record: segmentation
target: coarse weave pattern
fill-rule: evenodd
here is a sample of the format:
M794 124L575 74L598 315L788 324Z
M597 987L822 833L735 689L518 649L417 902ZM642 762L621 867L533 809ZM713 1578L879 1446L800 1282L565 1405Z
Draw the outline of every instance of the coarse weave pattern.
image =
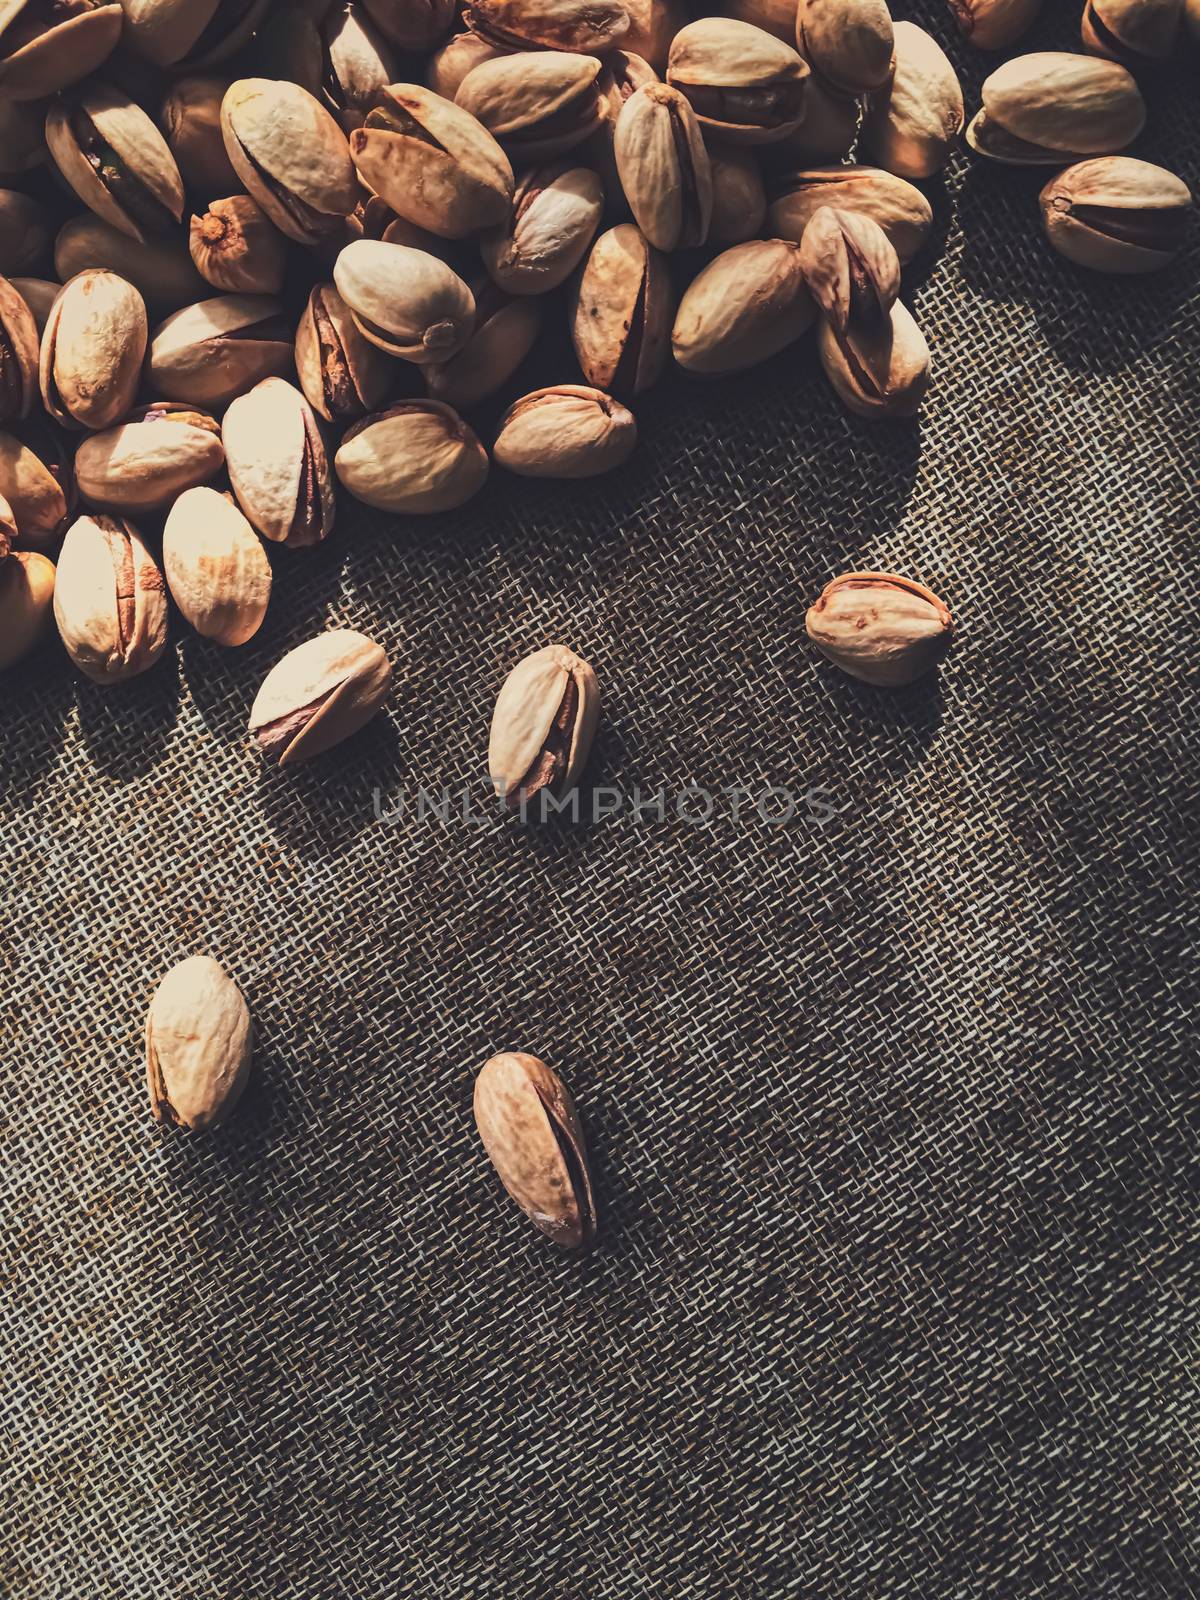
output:
M1150 281L1099 280L1054 257L1036 223L1040 175L985 169L962 155L933 187L940 233L905 285L937 365L919 426L861 424L841 411L806 345L740 380L701 385L673 377L638 407L643 442L630 468L594 485L536 485L502 475L459 516L395 523L345 502L336 534L316 553L273 552L277 591L262 634L230 653L174 629L178 652L139 682L105 691L82 682L53 644L5 680L0 711L6 784L0 1289L1 1591L8 1600L541 1600L810 1596L825 1600L1155 1600L1195 1593L1197 1185L1189 1028L1196 926L1193 591L1198 446L1196 253ZM595 663L606 701L590 782L666 796L666 814L522 827L489 808L483 766L491 701L514 660L550 640L569 643ZM543 1243L500 1190L472 1128L473 1072L501 1047L540 1053L575 1090L594 1148L604 1216L601 1248L580 1262ZM259 1035L251 1088L227 1130L191 1138L152 1125L141 1075L146 998L169 963L198 950L218 955L246 990ZM350 744L294 774L266 771L243 733L256 685L286 647L338 623L379 638L397 668L393 706ZM832 575L853 567L894 569L930 583L955 610L961 641L936 680L897 695L864 690L818 660L804 638L804 607ZM1147 78L1152 125L1136 148L1200 185L1195 55ZM958 44L942 4L910 8L953 53L973 112L990 61ZM470 789L470 819L393 813L421 785ZM1029 45L1069 44L1077 6L1052 1ZM677 814L689 784L717 792L708 821ZM768 785L811 796L788 822L784 797L755 805Z

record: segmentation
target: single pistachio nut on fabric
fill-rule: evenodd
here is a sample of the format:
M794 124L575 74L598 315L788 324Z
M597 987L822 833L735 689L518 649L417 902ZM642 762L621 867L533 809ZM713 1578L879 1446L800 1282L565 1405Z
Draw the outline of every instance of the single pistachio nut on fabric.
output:
M573 291L568 311L575 352L587 381L596 388L620 394L636 395L650 388L661 376L668 356L675 303L668 260L648 242L636 225L625 223L605 232L597 239Z
M1135 67L1146 61L1160 61L1170 57L1178 39L1183 12L1183 0L1087 0L1082 17L1081 34L1084 49L1090 53Z
M802 268L813 299L838 332L844 332L849 324L877 329L885 320L899 295L901 273L898 256L888 237L875 221L864 213L824 206L814 213L804 232L800 247Z
M636 222L649 242L665 252L698 246L706 241L712 212L711 165L695 115L685 97L667 84L649 84L636 91L622 107L613 139L619 178Z
M629 459L637 443L636 421L629 410L605 392L587 386L562 384L532 391L515 402L502 417L493 450L494 461L520 476L561 479L589 478L615 469Z
M517 164L535 161L571 150L598 129L604 120L605 107L601 89L601 64L594 56L555 52L524 52L483 62L464 79L456 95L456 106L474 116Z
M599 55L624 43L630 24L629 11L615 0L472 0L468 13L468 24L486 39L523 50L574 52Z
M145 1027L145 1063L152 1114L157 1122L198 1132L220 1124L230 1114L242 1093L248 1076L253 1050L253 1028L247 1004L238 986L218 962L207 956L192 956L176 964L161 978L149 1005Z
M359 200L357 181L345 133L331 115L312 95L296 84L249 77L232 83L221 104L221 126L227 154L242 184L285 236L309 246L337 230Z
M445 263L426 252L380 241L358 240L342 249L334 266L334 282L365 338L389 354L418 364L446 362L465 345L473 330L475 313L474 297L466 283Z
M80 493L87 503L137 513L165 508L184 490L213 478L225 462L218 423L210 416L181 403L160 401L134 411L123 424L84 439L76 453L75 468Z
M263 756L274 765L291 766L307 761L349 738L370 720L386 700L391 685L391 667L383 647L355 630L339 629L314 637L289 652L267 675L252 706L248 727Z
M80 516L67 531L57 565L54 598L54 615L62 641L73 663L92 681L105 685L125 680L148 670L161 656L167 639L167 606L164 579L135 526L122 518L98 512Z
M271 566L260 540L230 495L199 485L182 492L171 507L163 529L163 567L169 590L182 614L200 636L231 647L244 643L257 632L266 614L272 586Z
M224 77L196 76L176 79L167 90L160 108L159 123L187 188L203 196L227 195L236 192L239 181L229 160L221 129L220 108L230 81Z
M40 348L40 341L54 304L63 286L60 281L20 276L6 280L24 303L32 319L38 344L35 350ZM7 363L16 360L14 348L10 342L8 355L3 358ZM37 354L35 353L33 373L34 379L33 392L36 393ZM0 325L4 320L4 311L0 307ZM10 326L5 336L11 338L12 330Z
M805 228L817 210L826 206L863 213L877 222L894 246L902 266L913 259L932 230L933 215L929 200L910 182L878 168L852 165L809 168L783 174L775 182L766 225L772 235L802 243Z
M893 23L885 0L799 0L795 21L796 44L801 55L832 88L849 95L862 95L882 85L890 74L894 44Z
M46 119L46 141L55 164L78 198L98 217L139 242L167 232L183 217L184 193L181 176L162 134L144 110L122 91L93 81L60 101L51 104Z
M880 572L851 572L830 581L806 615L806 629L811 640L828 660L855 678L878 687L903 687L935 668L950 646L954 626L950 611L929 588L906 578Z
M705 17L682 28L671 43L666 73L667 82L686 97L707 137L732 144L759 145L782 139L799 128L804 114L809 66L793 48L758 27L724 17Z
M0 276L0 424L6 425L28 415L38 390L39 334L34 315L27 298L11 281Z
M138 289L148 307L163 315L192 303L209 291L179 238L154 238L140 243L89 212L64 222L55 240L54 253L55 270L62 284L83 270L95 268L114 272Z
M1071 166L1054 177L1041 192L1041 215L1048 240L1060 254L1079 265L1112 274L1140 274L1156 271L1169 264L1183 248L1192 213L1192 195L1186 183L1164 168L1131 157L1100 157Z
M33 271L45 255L52 231L49 212L40 202L18 191L0 188L0 274L9 277Z
M444 364L426 364L421 370L430 396L460 410L476 406L496 393L515 373L532 348L542 325L541 304L533 297L514 298L499 289L490 279L482 278L472 287L476 305L475 328L463 349Z
M208 284L225 293L275 295L282 291L287 260L287 248L283 237L256 202L244 193L212 201L206 213L192 216L189 226L189 251L196 268Z
M55 420L67 426L101 430L116 424L131 409L139 387L148 334L146 308L141 295L130 283L112 272L90 268L72 278L58 294L41 342L39 371L41 395L45 409Z
M867 419L908 418L916 414L930 382L930 354L924 335L903 303L896 300L881 328L869 329L851 322L842 333L823 315L818 321L818 352L824 370L840 399L852 412Z
M474 1091L474 1117L481 1141L505 1190L540 1232L564 1249L585 1249L594 1242L597 1226L596 1206L585 1140L575 1104L559 1077L537 1057L520 1052L505 1052L489 1058L477 1076Z
M281 378L272 376L229 404L221 428L227 468L240 507L258 532L273 542L300 548L320 542L333 529L334 495L324 445L314 414L299 390Z
M429 57L426 63L425 81L428 88L447 99L453 101L463 80L474 67L503 54L512 53L510 49L484 38L471 28L453 35Z
M677 364L686 371L707 375L740 371L764 361L803 335L813 323L816 310L805 282L800 247L789 240L755 240L729 248L702 269L682 296L672 332L672 348Z
M964 38L978 48L991 51L1005 50L1015 43L1030 27L1042 9L1042 0L949 0L950 9Z
M76 485L71 463L60 434L35 414L10 424L7 431L0 433L0 491L17 522L22 544L36 547L52 545L60 535L75 505Z
M420 85L400 83L382 90L361 126L350 135L350 152L360 177L398 215L442 237L461 238L501 223L514 190L511 163L494 137L475 115Z
M93 0L63 0L47 4L45 0L8 0L0 19L0 98L21 102L42 99L84 79L102 65L118 43L123 24L123 11L120 3L97 3Z
M489 739L489 774L494 790L511 811L523 811L543 790L558 799L572 790L587 760L600 715L600 692L597 677L589 664L565 646L550 645L531 653L513 668L502 685L494 708Z
M149 387L170 399L204 407L221 407L268 376L283 376L293 369L294 340L278 301L268 296L231 295L214 297L181 309L159 324L151 334L146 374Z
M229 57L249 39L266 11L270 0L123 0L125 30L122 42L139 55L160 68L201 67Z
M766 199L762 174L753 150L722 148L710 154L712 193L712 209L708 238L708 245L721 247L743 242L760 236L766 217Z
M1097 58L1060 52L1042 52L1018 56L1004 63L982 84L982 108L967 127L967 143L980 155L1008 165L1063 165L1083 156L1119 153L1144 129L1146 106L1134 78L1119 64Z
M424 52L431 50L448 32L455 22L458 7L455 0L363 0L364 9L375 24L392 43L405 51Z
M301 389L312 408L327 421L350 421L380 407L388 395L396 364L360 332L348 306L332 283L316 283L311 291L296 332L295 361Z
M339 481L355 498L379 510L406 514L426 514L457 509L479 491L488 475L488 455L472 430L451 407L438 400L408 400L360 420L347 430L333 462Z
M963 94L953 65L934 39L920 27L906 22L895 23L895 47L892 77L872 95L861 133L862 148L880 167L906 179L924 179L940 171L949 160L964 126Z
M604 197L600 179L591 169L573 164L571 158L560 158L548 164L524 171L518 179L507 218L501 226L482 235L479 248L483 262L494 283L511 295L535 295L550 291L565 281L587 251L602 216Z

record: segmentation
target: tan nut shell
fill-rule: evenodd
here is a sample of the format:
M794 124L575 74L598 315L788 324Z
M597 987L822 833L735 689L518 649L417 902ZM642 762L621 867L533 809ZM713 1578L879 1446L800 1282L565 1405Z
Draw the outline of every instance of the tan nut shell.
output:
M1028 30L1042 9L1043 0L948 0L962 35L973 45L981 49L997 51L1007 49Z
M800 247L791 241L763 240L739 244L717 256L695 278L681 299L672 333L672 347L677 363L686 370L703 375L741 371L770 357L803 335L813 323L816 310L804 280Z
M365 338L387 352L419 364L447 361L468 342L474 323L475 303L470 289L449 266L426 252L399 245L364 239L352 242L341 251L334 265L334 281Z
M930 354L924 335L903 303L898 300L892 305L888 322L878 331L850 327L840 335L827 317L818 319L818 351L824 371L844 404L854 413L867 419L911 417L916 414L930 381Z
M623 43L630 26L629 12L615 0L473 0L471 11L473 25L485 36L520 46L540 47L546 51L600 54Z
M435 400L413 400L364 419L348 430L334 460L336 475L347 490L364 503L381 510L407 514L424 514L456 509L478 492L488 475L488 456L476 436L451 407Z
M214 476L225 462L218 428L213 420L180 405L164 402L138 411L129 421L84 440L77 453L75 464L79 492L88 503L136 513L159 509L170 504L179 493Z
M561 707L570 681L574 681L578 699L570 746L558 790L569 793L587 760L600 714L600 688L593 668L583 659L565 646L551 645L529 654L510 671L499 692L491 721L488 758L489 775L496 792L502 796L515 793L542 751Z
M67 654L85 675L99 684L113 684L145 671L156 662L166 645L167 611L164 579L134 526L118 517L98 513L79 517L68 530L58 559L53 611Z
M879 687L899 687L909 684L933 668L945 653L953 633L953 620L947 607L930 589L909 579L886 573L854 572L840 576L828 584L806 615L806 632L823 655L851 676Z
M42 339L39 370L41 393L46 410L59 422L99 430L115 424L129 411L136 397L148 335L145 303L136 288L114 273L88 269L70 280L57 296Z
M857 139L864 101L833 90L814 73L809 78L806 90L804 116L798 128L770 148L768 154L774 171L781 170L786 161L797 167L838 161L849 154Z
M39 552L12 551L0 563L0 671L6 670L32 650L46 630L52 611L55 571L53 563Z
M1074 155L1118 153L1143 130L1147 110L1134 78L1118 63L1064 52L1037 52L1012 58L990 75L981 88L983 106L967 129L967 141L978 153L1007 164L1060 164Z
M145 1024L145 1049L148 1092L155 1121L198 1131L220 1124L233 1109L244 1088L254 1050L250 1014L241 991L221 965L207 956L193 956L178 963L163 976L151 1000Z
M422 370L430 396L460 410L480 404L500 389L517 370L534 345L542 324L541 304L534 298L513 299L493 289L491 294L476 292L477 312L475 329L465 347L446 364L428 364Z
M632 412L606 393L586 386L563 384L532 391L514 403L503 416L492 454L497 463L520 476L574 479L596 476L621 466L631 455L637 443L637 427Z
M392 360L361 334L349 307L332 283L317 283L312 289L297 328L295 351L296 368L302 390L310 405L327 421L352 420L383 405L395 371Z
M76 479L67 464L58 476L47 465L42 452L51 453L58 442L36 428L31 432L27 423L20 430L22 436L0 431L0 491L15 516L24 544L47 545L57 537L74 504Z
M282 315L279 302L266 296L218 296L184 308L164 320L151 334L146 376L151 389L179 401L202 406L222 406L263 378L287 374L293 365L293 343L287 338L250 339L237 336L241 331Z
M0 276L0 351L9 374L12 393L0 399L0 425L28 415L38 390L39 334L34 311L29 302L29 296L20 286L32 280L11 281ZM57 298L58 285L52 287Z
M879 322L898 297L901 278L899 259L893 246L877 223L864 213L823 206L808 223L801 244L801 262L809 288L820 310L828 316L838 330L844 330L854 314L869 324Z
M906 179L920 179L930 177L947 164L962 131L964 119L963 99L958 77L948 57L930 35L913 23L896 22L894 68L890 82L875 93L861 132L861 147L880 167Z
M758 27L724 17L704 17L679 30L671 44L665 80L686 95L708 136L736 144L763 144L777 141L796 131L803 119L810 68L796 50Z
M855 96L881 86L889 75L893 49L893 26L886 0L800 0L796 16L796 38L798 51L833 88Z
M585 377L595 387L617 393L637 394L651 387L661 375L669 352L674 299L668 260L647 241L636 225L625 223L598 237L572 295L569 311L574 348Z
M587 167L573 166L567 159L548 166L523 173L517 185L506 225L481 237L480 251L484 265L494 281L510 295L542 294L559 286L576 267L591 242L603 212L604 196L599 177Z
M247 195L239 194L212 201L206 213L192 215L189 226L189 253L199 273L212 287L227 293L277 295L283 288L288 249L282 236L257 203Z
M258 630L267 611L272 581L271 566L261 542L230 496L199 485L181 493L168 514L163 531L163 566L168 587L179 609L198 634L228 647L247 642Z
M195 268L184 245L178 238L152 238L140 243L91 213L68 219L59 232L54 247L55 269L62 283L90 267L115 272L137 289L149 307L162 315L197 300L209 291Z
M504 56L482 63L463 80L456 95L456 105L469 112L517 159L532 160L563 152L578 144L599 126L605 113L598 88L601 66L593 56L555 52L531 52Z
M167 92L161 106L159 120L166 139L188 189L204 197L236 193L238 181L225 149L220 120L221 103L229 84L225 78L199 76L176 79Z
M230 403L223 420L222 437L230 479L241 508L258 532L271 541L297 545L320 542L332 529L334 519L334 496L324 445L310 407L297 388L279 377L270 377ZM309 526L296 529L298 506L307 495L313 497Z
M272 669L260 687L250 713L249 728L267 759L281 766L292 766L323 753L361 729L381 707L390 689L391 667L383 648L354 629L338 629L314 637L289 652Z
M428 58L426 64L425 81L430 90L453 102L463 80L474 67L508 52L505 47L485 39L472 29L454 35Z
M24 302L31 316L35 334L34 351L31 377L32 381L29 390L30 402L37 391L37 370L41 336L62 286L59 281L29 277L17 276L6 281ZM4 320L4 314L0 312L0 320Z
M712 212L707 243L711 246L725 247L758 237L762 231L766 215L766 199L763 181L757 159L751 150L723 148L710 154L712 189Z
M94 82L80 91L76 102L88 114L98 133L176 223L183 216L184 194L182 180L168 146L151 118L122 91ZM47 113L46 138L52 157L67 182L87 207L103 220L136 240L144 241L148 234L134 216L125 210L100 179L78 145L71 124L72 103L56 102Z
M1069 167L1046 184L1040 197L1043 226L1051 245L1067 259L1094 270L1120 274L1139 274L1159 270L1173 260L1183 245L1193 198L1188 187L1178 176L1156 165L1128 157L1115 156L1092 159Z
M312 95L296 84L249 77L232 83L222 102L221 123L227 154L245 188L284 234L303 244L316 243L352 212L360 196L345 134L334 119Z
M619 176L636 223L652 244L666 252L702 244L707 237L712 211L711 167L696 117L684 96L668 85L650 84L636 90L621 109L614 135L614 149Z
M104 4L44 27L30 39L11 50L0 36L0 96L17 101L39 100L86 78L106 60L118 42L124 21L120 4ZM20 0L10 0L2 24L7 26L25 10Z
M1178 36L1183 8L1182 0L1086 0L1080 33L1085 50L1104 57L1134 65L1143 60L1161 61L1170 56Z
M879 169L860 165L807 168L790 175L787 190L769 206L767 227L772 235L801 242L806 225L816 211L824 206L859 211L875 220L891 241L903 265L912 259L921 247L932 228L932 209L926 197L910 182Z

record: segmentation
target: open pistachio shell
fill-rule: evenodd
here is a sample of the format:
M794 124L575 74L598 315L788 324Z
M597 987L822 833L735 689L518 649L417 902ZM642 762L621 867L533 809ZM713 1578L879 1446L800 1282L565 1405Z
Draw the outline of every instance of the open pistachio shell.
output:
M707 136L732 144L764 144L785 138L800 126L804 114L809 66L793 48L766 32L747 23L720 17L705 17L684 27L672 41L666 74L667 82L685 94Z
M316 544L331 531L334 519L334 497L324 445L310 406L296 388L280 378L272 376L230 403L221 426L228 473L240 506L258 532L271 541L297 547Z
M247 190L284 234L302 244L313 244L339 228L360 197L345 134L327 110L308 92L296 84L252 77L232 83L223 100L221 114L222 131L229 159Z
M293 338L278 302L268 297L244 295L218 296L184 308L170 316L152 332L147 363L147 378L151 389L177 401L200 406L222 406L267 376L283 376L293 368Z
M120 90L92 82L66 100L52 105L47 115L46 140L55 163L76 194L98 217L140 242L166 231L183 216L184 194L181 176L163 136L144 110Z
M17 101L38 100L85 79L104 62L116 46L122 30L123 12L120 3L88 4L73 10L64 9L60 21L42 0L7 0L0 18L0 96Z

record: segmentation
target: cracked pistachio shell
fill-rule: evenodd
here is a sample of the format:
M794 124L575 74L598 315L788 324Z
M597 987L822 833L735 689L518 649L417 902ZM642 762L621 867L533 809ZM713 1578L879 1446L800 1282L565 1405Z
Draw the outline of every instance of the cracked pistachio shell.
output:
M283 234L299 243L312 245L339 228L361 198L346 136L329 112L306 90L295 84L258 78L236 80L226 92L221 109L221 128L230 162L245 187Z
M474 326L475 304L469 286L444 262L423 251L380 241L358 240L343 248L334 265L334 282L365 338L389 354L420 364L447 361L465 345Z
M1024 34L1036 19L1042 7L1042 0L949 0L950 8L964 38L973 45L984 50L1005 50Z
M766 218L766 199L762 175L753 151L722 148L710 155L713 200L708 239L710 245L727 246L756 238L761 232Z
M82 202L105 222L139 242L165 232L182 219L184 204L183 182L167 144L152 119L125 92L93 82L67 100L52 104L47 114L46 141L57 168Z
M967 128L967 142L979 154L1009 165L1061 165L1076 156L1118 153L1142 131L1146 115L1145 103L1132 76L1119 63L1061 52L1041 52L1019 56L1003 64L982 84L982 108Z
M669 85L651 84L638 89L622 107L614 135L614 148L620 180L636 222L650 242L663 251L694 247L706 241L711 218L712 202L711 165L694 112L686 99Z
M546 788L556 796L571 791L587 759L599 719L600 693L597 677L589 664L565 646L550 645L528 655L511 670L501 687L492 716L488 757L490 779L498 796L515 810Z
M374 716L388 695L391 682L391 666L381 645L351 629L338 629L316 636L292 650L270 671L259 690L250 713L249 730L268 762L289 767L312 758L352 736Z
M40 339L62 286L61 282L47 279L17 276L7 280L11 287L22 299L32 318L36 333L37 347L40 351ZM36 393L37 354L35 352L33 393ZM0 307L0 322L4 322L6 314Z
M1192 212L1192 193L1181 179L1161 167L1131 158L1115 156L1093 159L1067 168L1048 183L1041 193L1041 214L1046 235L1055 249L1069 260L1095 270L1117 274L1137 274L1155 271L1169 264L1183 247Z
M138 513L168 506L179 493L214 476L225 462L218 424L211 416L165 400L137 410L126 422L82 441L74 461L80 494L90 503Z
M743 22L721 17L705 17L684 27L672 40L666 72L667 82L685 95L705 132L714 139L737 144L763 144L784 138L800 126L804 114L809 66L793 48L763 30Z
M930 377L930 357L926 340L906 307L898 299L891 307L888 320L877 330L851 325L841 334L826 316L818 320L818 351L824 371L840 398L851 412L868 419L914 417L927 390Z
M475 286L476 312L475 328L465 347L446 364L426 365L423 370L429 395L461 410L480 404L505 384L530 352L542 325L541 304L534 298L513 299L486 280Z
M475 117L515 160L532 160L561 153L577 145L600 126L604 116L599 60L592 56L554 52L529 52L499 57L475 68L461 83L455 104Z
M596 241L572 295L569 312L572 340L583 373L591 386L620 394L639 394L652 386L661 375L668 355L674 306L674 293L667 259L648 242L636 225L625 223L605 232Z
M1165 60L1171 53L1178 37L1183 8L1182 0L1087 0L1082 17L1081 33L1084 49L1093 54L1135 66L1146 60Z
M484 38L473 30L469 29L453 36L430 57L426 64L426 84L431 90L449 100L453 101L462 82L472 69L486 61L511 52L505 47Z
M8 669L35 647L47 629L52 612L55 571L53 563L39 552L10 551L0 557L0 672ZM11 518L0 508L0 519L10 523L9 533L16 530L11 527ZM5 539L0 537L0 550L4 547Z
M0 273L6 276L18 275L33 270L45 255L51 236L50 214L41 203L18 191L0 188Z
M185 246L176 238L156 238L140 243L90 213L69 219L58 233L54 250L55 270L63 283L89 267L110 270L134 285L150 308L164 314L196 300L207 292L207 286L195 269Z
M865 214L825 206L816 212L805 229L800 249L805 278L818 307L841 333L853 321L857 326L878 327L899 295L901 271L897 253L880 226Z
M538 49L599 55L624 43L630 24L630 18L625 6L613 0L473 0L470 11L471 26L485 37L524 50Z
M159 122L187 188L205 196L231 194L237 191L238 180L226 152L220 124L221 103L230 82L225 78L197 76L178 79L167 91L160 109Z
M444 238L461 238L501 222L513 193L513 175L509 160L493 136L474 115L418 84L394 84L380 94L362 126L351 134L350 151L361 178L399 216Z
M637 443L637 425L631 412L607 393L585 386L562 384L533 391L515 402L502 417L493 452L496 462L519 476L571 479L588 478L614 469L627 461Z
M73 663L92 681L107 685L133 677L151 667L163 652L167 634L167 606L163 576L133 525L122 518L101 513L81 515L67 531L57 564L53 612L65 647Z
M125 17L125 42L141 57L162 68L172 67L189 60L193 65L210 63L230 55L249 38L266 8L269 0L251 0L231 6L218 0L122 0Z
M896 22L894 68L891 80L871 97L870 107L861 130L862 150L884 169L907 179L929 178L947 164L962 131L964 119L963 97L957 75L946 54L931 36L913 23Z
M383 405L395 370L392 360L360 333L349 308L332 283L317 283L311 291L296 333L295 360L301 389L312 408L327 421L355 419Z
M11 431L0 433L0 492L16 519L23 544L38 546L50 544L58 537L75 503L76 491L74 474L59 435L45 422L32 418L11 424Z
M778 193L769 206L767 226L772 235L801 242L807 224L818 209L825 206L860 212L876 221L893 244L902 265L907 264L921 248L932 227L933 216L929 201L913 184L882 169L864 166L826 166L799 170L779 179Z
M91 268L70 279L56 298L40 346L40 383L42 399L48 413L61 423L98 430L115 425L131 408L139 386L148 333L145 304L137 289L116 274Z
M215 297L184 308L167 318L152 332L146 373L150 387L173 400L195 405L220 407L267 376L282 376L293 369L293 341L278 301L267 297L232 295Z
M536 1057L524 1053L506 1052L492 1057L479 1072L474 1088L474 1116L481 1141L505 1189L533 1224L555 1244L568 1249L586 1248L593 1242L597 1225L595 1200L582 1128L572 1098L556 1074Z
M334 468L341 483L357 499L380 510L408 514L424 514L457 509L480 490L488 474L488 455L474 433L450 406L432 399L406 401L361 420L349 428L335 457Z
M153 1117L159 1122L197 1132L220 1124L233 1109L244 1088L251 1061L253 1045L251 1018L242 992L220 964L208 956L191 956L171 968L162 978L150 1002L145 1025L145 1050L148 1090Z
M455 21L457 10L456 0L364 0L364 8L375 24L392 43L407 51L426 52L442 39Z
M953 623L950 611L930 589L909 579L879 572L854 572L840 576L828 584L805 617L808 635L826 658L853 677L878 687L902 687L930 671L943 657L952 639Z
M283 288L288 249L282 236L255 201L242 193L227 198L214 200L202 215L192 215L189 227L189 250L194 264L205 281L220 291L237 294L278 294Z
M743 370L770 357L803 335L812 324L816 312L801 269L801 248L788 240L758 240L737 245L719 255L698 274L681 299L672 333L672 347L677 363L687 371L702 374L718 374Z
M229 404L222 425L222 439L230 480L242 510L259 533L271 541L299 548L321 542L333 528L334 496L323 440L311 409L297 388L280 378L272 376Z
M558 287L573 271L590 245L603 212L604 196L600 180L595 171L562 160L527 171L519 176L506 224L480 238L480 251L485 268L499 287L513 295L537 295Z
M199 485L183 492L171 507L163 531L163 566L168 587L182 614L199 635L229 647L243 644L257 632L267 611L272 582L271 568L263 545L230 495Z
M347 131L359 127L381 93L400 79L401 74L393 47L361 4L334 5L326 12L322 26L323 59L327 64L326 90L338 107L341 124Z
M28 415L38 388L39 335L34 315L26 297L14 283L0 276L0 423L5 424Z
M116 3L96 5L73 11L65 7L60 12L35 0L8 0L0 17L0 98L16 101L38 100L78 82L99 68L117 44L123 25L122 5Z
M795 21L797 49L829 86L843 93L857 95L871 91L886 82L890 72L894 41L892 20L885 0L800 0Z

